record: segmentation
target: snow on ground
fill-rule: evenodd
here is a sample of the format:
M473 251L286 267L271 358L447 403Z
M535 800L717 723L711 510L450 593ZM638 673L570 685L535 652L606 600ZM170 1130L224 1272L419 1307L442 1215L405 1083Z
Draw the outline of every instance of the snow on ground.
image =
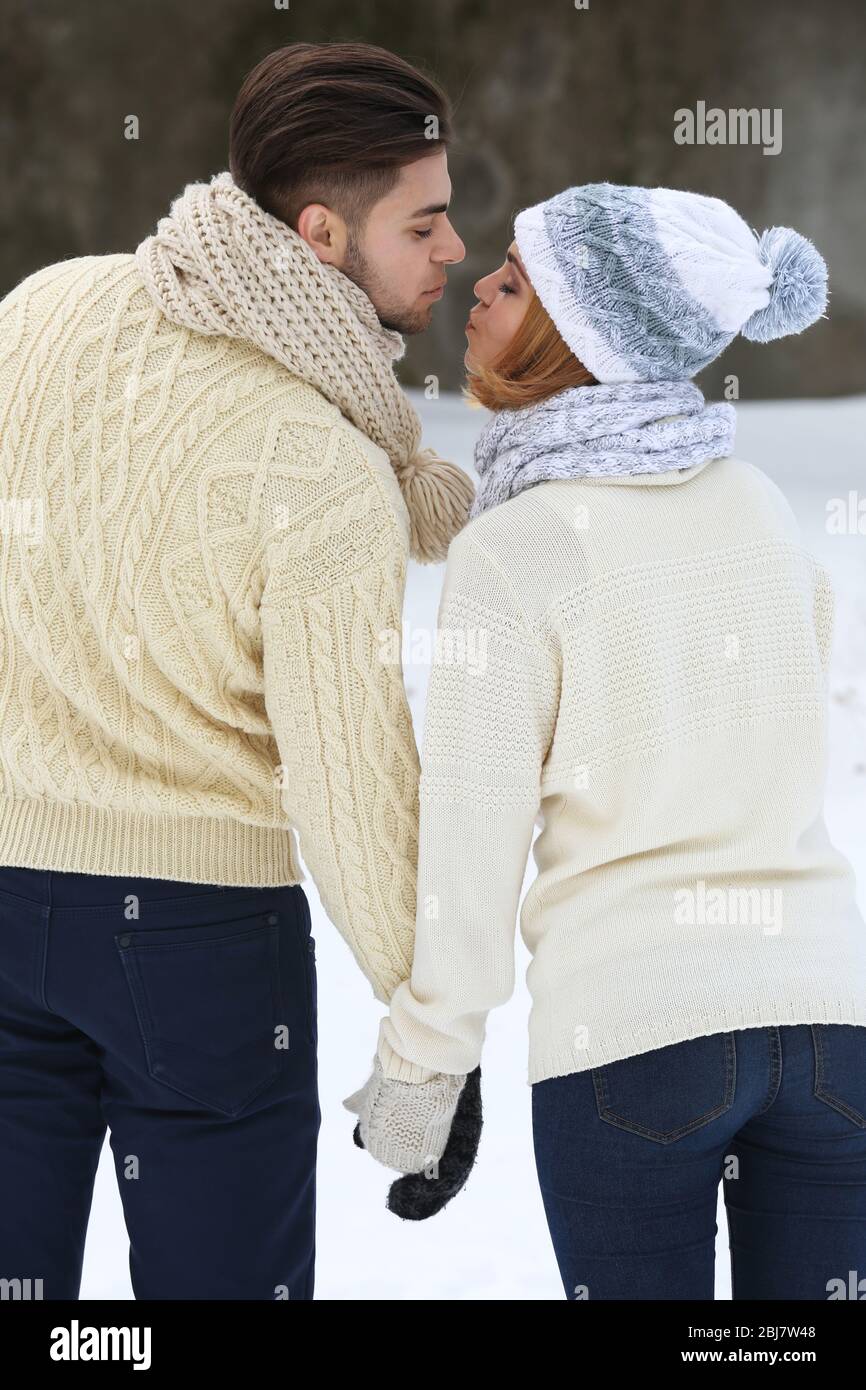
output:
M354 1117L341 1104L369 1075L382 1008L337 932L325 916L310 874L303 885L310 901L317 944L319 1012L319 1080L322 1121L319 1144L316 1299L345 1300L561 1300L564 1296L547 1230L533 1162L529 1087L526 1082L528 994L523 978L530 958L516 929L517 985L510 1003L490 1013L482 1072L485 1123L478 1161L465 1190L440 1215L421 1223L402 1222L383 1207L392 1174L352 1144ZM801 523L804 542L829 570L837 594L830 709L830 757L826 817L831 837L856 867L862 912L866 905L866 534L834 534L828 527L828 505L854 491L866 511L866 396L839 400L739 404L737 454L765 470L786 493ZM81 1298L131 1298L126 1234L107 1142L99 1169L85 1256ZM472 444L487 415L469 409L455 393L428 402L420 392L409 392L424 422L424 442L472 472ZM434 630L444 566L410 566L403 622L413 629ZM420 750L429 665L414 661L409 644L405 681ZM716 1298L731 1298L727 1227L720 1193L718 1215ZM535 874L531 854L524 889Z

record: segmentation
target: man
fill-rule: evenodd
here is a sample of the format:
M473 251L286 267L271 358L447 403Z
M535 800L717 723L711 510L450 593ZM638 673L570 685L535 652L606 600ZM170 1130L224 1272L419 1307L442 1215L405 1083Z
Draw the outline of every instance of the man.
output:
M440 560L467 516L473 486L460 471L419 449L420 424L392 371L406 334L424 331L463 245L448 221L450 112L439 87L397 56L364 44L297 45L270 54L246 78L231 114L229 171L188 187L133 254L76 257L29 275L0 304L0 440L13 523L4 534L2 641L5 697L0 712L0 1007L3 1144L0 1183L17 1198L0 1215L0 1265L7 1276L39 1274L47 1298L77 1298L94 1173L108 1124L131 1243L132 1284L137 1298L313 1298L316 1135L316 966L294 830L325 907L382 1003L412 970L419 765L400 667L383 639L400 633L406 559Z

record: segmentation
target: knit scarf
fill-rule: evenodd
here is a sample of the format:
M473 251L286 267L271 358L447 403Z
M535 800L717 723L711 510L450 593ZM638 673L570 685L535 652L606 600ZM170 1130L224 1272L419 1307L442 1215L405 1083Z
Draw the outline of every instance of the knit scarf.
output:
M475 444L475 466L480 478L470 518L543 480L588 476L605 477L679 470L732 453L735 431L735 408L727 403L707 405L699 388L692 382L670 382L601 384L568 388L533 406L498 411L482 431Z
M473 482L463 471L437 457L431 448L420 449L421 422L394 375L394 363L405 354L403 336L383 327L367 294L338 268L321 262L303 238L284 222L265 211L224 172L212 176L210 183L190 183L172 203L170 214L159 219L157 230L136 248L135 259L151 297L170 321L205 335L224 335L249 341L316 388L389 457L410 515L410 554L422 564L445 558L450 540L465 523L473 492Z

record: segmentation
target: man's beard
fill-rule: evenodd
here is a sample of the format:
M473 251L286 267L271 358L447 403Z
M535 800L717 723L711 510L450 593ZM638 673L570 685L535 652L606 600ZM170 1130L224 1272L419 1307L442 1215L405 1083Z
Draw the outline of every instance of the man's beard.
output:
M383 327L405 335L412 335L425 331L430 325L430 310L409 309L399 303L382 279L374 270L362 253L359 245L350 231L348 235L344 263L341 270L365 292L375 307L379 320Z

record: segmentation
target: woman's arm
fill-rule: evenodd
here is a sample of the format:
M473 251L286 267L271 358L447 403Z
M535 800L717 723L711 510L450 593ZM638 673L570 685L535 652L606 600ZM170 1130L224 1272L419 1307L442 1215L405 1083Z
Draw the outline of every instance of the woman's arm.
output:
M437 645L428 690L421 769L418 873L414 955L411 977L396 988L380 1027L378 1054L386 1077L420 1083L435 1073L470 1073L480 1062L487 1011L511 997L514 985L514 933L521 889L540 800L541 769L553 736L559 699L561 665L556 644L540 624L531 625L501 566L469 530L459 534L450 547L437 624Z

